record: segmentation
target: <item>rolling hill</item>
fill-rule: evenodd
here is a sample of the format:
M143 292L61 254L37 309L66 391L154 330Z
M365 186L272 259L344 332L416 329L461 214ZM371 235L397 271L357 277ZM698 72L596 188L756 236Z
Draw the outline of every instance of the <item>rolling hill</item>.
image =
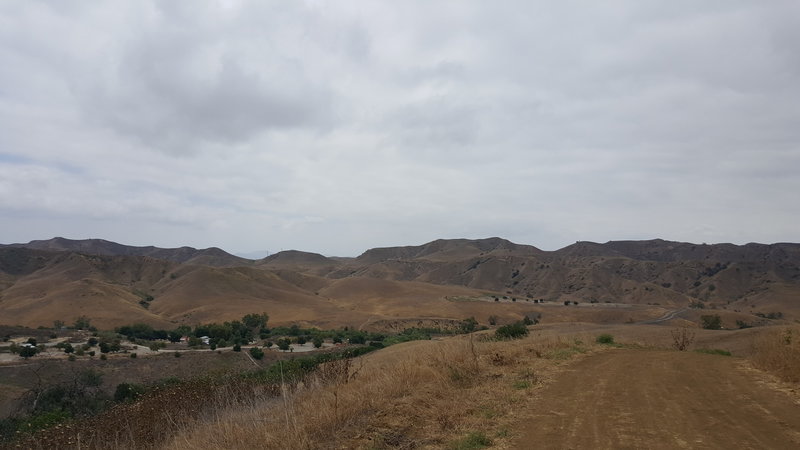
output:
M438 240L423 245L369 249L356 258L330 258L315 253L284 251L255 262L233 256L219 249L132 247L98 239L75 241L57 238L50 240L0 246L0 323L40 326L86 314L99 326L113 326L138 321L168 328L178 323L230 320L251 312L268 311L274 323L303 323L321 326L361 326L379 322L459 319L473 315L483 322L491 315L513 321L525 315L545 313L545 320L626 321L655 317L670 309L696 308L687 317L709 309L721 314L728 327L737 322L757 324L774 319L800 319L800 244L695 244L655 240L643 241L581 242L550 252L498 238ZM581 307L553 309L566 301L579 303ZM630 308L610 310L619 305Z

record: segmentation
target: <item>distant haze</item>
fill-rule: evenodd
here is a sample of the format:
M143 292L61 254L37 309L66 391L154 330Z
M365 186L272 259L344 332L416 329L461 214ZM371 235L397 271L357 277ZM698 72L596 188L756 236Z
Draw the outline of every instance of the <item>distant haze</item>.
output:
M800 219L800 2L788 0L703 2L387 1L110 1L82 2L9 0L0 4L0 243L12 243L62 236L73 239L101 238L133 245L217 247L242 255L296 249L349 257L373 247L420 244L439 238L476 238L500 236L551 251L579 240L663 239L702 243L797 242Z

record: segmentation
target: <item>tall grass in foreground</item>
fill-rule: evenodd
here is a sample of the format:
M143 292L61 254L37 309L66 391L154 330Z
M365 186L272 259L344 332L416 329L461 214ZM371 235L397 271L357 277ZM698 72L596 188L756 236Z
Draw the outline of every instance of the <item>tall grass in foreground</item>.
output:
M785 381L794 382L800 382L800 327L790 327L779 330L775 330L758 336L754 340L752 361L756 367L774 374Z
M417 341L390 347L361 358L325 360L302 375L303 360L282 362L277 368L254 374L205 379L169 386L147 393L135 402L121 404L98 416L48 429L14 443L22 448L189 449L225 448L230 449L272 448L281 449L354 448L461 448L475 436L484 436L496 446L513 437L507 431L528 406L527 399L532 391L552 378L564 360L585 353L596 345L590 335L577 338L529 336L518 340L482 340L475 335L450 338L439 341Z
M466 337L437 341L418 342L388 349L360 360L333 362L323 366L303 382L291 388L285 387L282 398L218 408L215 414L177 434L164 447L173 449L246 448L315 449L322 448L446 447L476 433L488 436L505 436L503 429L522 408L529 389L547 377L547 371L558 364L548 357L580 343L555 339L545 341L532 337L516 341L480 341Z

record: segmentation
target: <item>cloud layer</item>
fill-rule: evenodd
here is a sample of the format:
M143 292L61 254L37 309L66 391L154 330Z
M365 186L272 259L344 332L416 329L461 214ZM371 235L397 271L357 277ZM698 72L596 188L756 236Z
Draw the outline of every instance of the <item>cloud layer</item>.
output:
M208 2L81 2L11 1L0 6L0 243L62 236L77 238L100 237L130 244L219 246L231 251L299 249L354 256L368 247L420 243L436 238L500 236L552 250L578 240L662 238L700 242L798 241L796 195L800 190L800 4L781 0L769 2L500 2L290 2L230 1Z

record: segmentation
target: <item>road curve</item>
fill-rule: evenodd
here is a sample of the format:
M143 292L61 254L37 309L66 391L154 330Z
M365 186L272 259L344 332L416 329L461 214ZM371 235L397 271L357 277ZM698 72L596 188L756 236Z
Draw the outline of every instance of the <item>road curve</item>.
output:
M673 449L677 448L706 449L715 448L800 449L800 408L795 397L771 387L757 371L744 369L741 360L731 357L686 352L615 349L578 361L555 382L538 392L533 402L532 416L520 425L513 448L526 449L551 448L556 449L626 449L630 448Z

